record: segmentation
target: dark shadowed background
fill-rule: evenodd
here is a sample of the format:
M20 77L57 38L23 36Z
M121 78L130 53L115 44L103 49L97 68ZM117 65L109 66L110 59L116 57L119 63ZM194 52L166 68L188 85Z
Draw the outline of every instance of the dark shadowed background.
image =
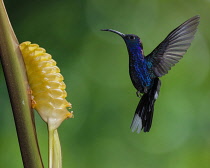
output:
M19 42L30 41L38 44L47 50L57 62L67 86L68 100L73 104L74 118L63 122L59 129L60 138L62 146L64 168L188 168L208 168L210 164L210 109L210 75L210 19L209 14L210 0L184 0L174 0L170 1L162 0L145 1L141 0L114 0L110 1L88 0L68 0L22 1L5 0L6 8ZM156 103L153 124L150 132L138 134L131 132L129 128L135 110L139 100L136 96L136 91L131 83L128 72L128 57L127 50L123 41L120 37L112 33L99 31L103 28L112 28L127 34L130 33L139 35L143 42L145 55L149 54L167 35L172 30L191 17L198 14L201 16L201 21L194 41L182 60L165 76L161 78L162 85L159 97ZM15 168L22 167L22 163L9 99L3 74L0 70L0 103L1 107L0 118L0 167ZM47 168L47 126L36 113L37 129L41 151L44 163Z

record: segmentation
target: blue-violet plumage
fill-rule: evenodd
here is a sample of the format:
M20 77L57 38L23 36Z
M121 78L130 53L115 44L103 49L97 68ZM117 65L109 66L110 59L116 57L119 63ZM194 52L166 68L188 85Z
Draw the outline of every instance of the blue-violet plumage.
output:
M149 132L150 128L151 128L154 108L154 104L159 94L161 84L160 77L168 73L172 66L174 66L183 56L187 50L190 46L196 32L200 17L198 16L194 16L186 21L171 32L148 56L144 57L143 47L142 43L139 37L133 34L124 34L118 31L110 29L103 29L103 31L109 31L119 35L123 38L126 44L129 56L129 72L131 80L133 84L137 91L137 95L141 98L139 103L136 109L131 126L131 130L139 133L142 129L146 132Z

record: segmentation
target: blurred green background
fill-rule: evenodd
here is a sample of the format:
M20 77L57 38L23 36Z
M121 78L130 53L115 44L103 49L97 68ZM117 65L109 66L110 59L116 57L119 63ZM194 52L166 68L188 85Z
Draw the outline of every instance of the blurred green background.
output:
M210 0L170 0L155 0L151 1L139 0L114 0L110 1L88 0L49 0L41 1L5 0L6 8L19 42L28 40L45 48L55 59L64 77L67 86L68 100L72 103L75 117L64 122L59 129L63 155L63 167L82 168L185 168L208 168L210 164L210 109L210 75L210 26L209 22ZM184 58L165 76L161 78L162 82L161 92L155 106L155 110L151 132L138 134L131 132L129 128L135 110L139 100L136 96L136 91L132 85L128 73L128 54L123 40L115 34L99 31L103 28L112 28L127 34L132 33L140 36L144 45L145 54L149 54L167 35L172 30L191 17L198 14L202 17L199 29L191 46ZM0 103L1 107L0 120L0 167L12 168L17 167L23 167L16 134L11 108L4 78L1 69L0 74ZM37 130L43 161L46 167L48 151L47 146L47 126L36 113Z

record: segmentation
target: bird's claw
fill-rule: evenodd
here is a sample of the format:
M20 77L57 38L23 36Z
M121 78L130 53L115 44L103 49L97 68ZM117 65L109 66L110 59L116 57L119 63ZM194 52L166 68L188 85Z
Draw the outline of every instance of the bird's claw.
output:
M143 94L139 91L136 92L137 97L141 98Z

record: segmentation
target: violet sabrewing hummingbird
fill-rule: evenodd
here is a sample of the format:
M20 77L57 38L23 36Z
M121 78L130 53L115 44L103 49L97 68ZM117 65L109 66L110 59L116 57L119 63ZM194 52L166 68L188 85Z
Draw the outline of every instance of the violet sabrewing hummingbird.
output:
M190 46L196 32L200 17L198 16L194 16L179 26L170 33L149 55L145 57L143 50L143 46L141 40L137 35L131 34L124 34L118 31L110 29L102 29L102 31L109 31L117 34L121 36L124 40L126 44L129 56L129 72L131 80L133 84L137 91L136 93L138 97L141 97L140 101L137 107L131 124L131 128L132 132L137 131L138 134L143 129L144 132L149 132L152 124L153 114L154 108L154 104L159 94L161 84L160 77L168 73L172 66L174 66L183 56L187 50Z

